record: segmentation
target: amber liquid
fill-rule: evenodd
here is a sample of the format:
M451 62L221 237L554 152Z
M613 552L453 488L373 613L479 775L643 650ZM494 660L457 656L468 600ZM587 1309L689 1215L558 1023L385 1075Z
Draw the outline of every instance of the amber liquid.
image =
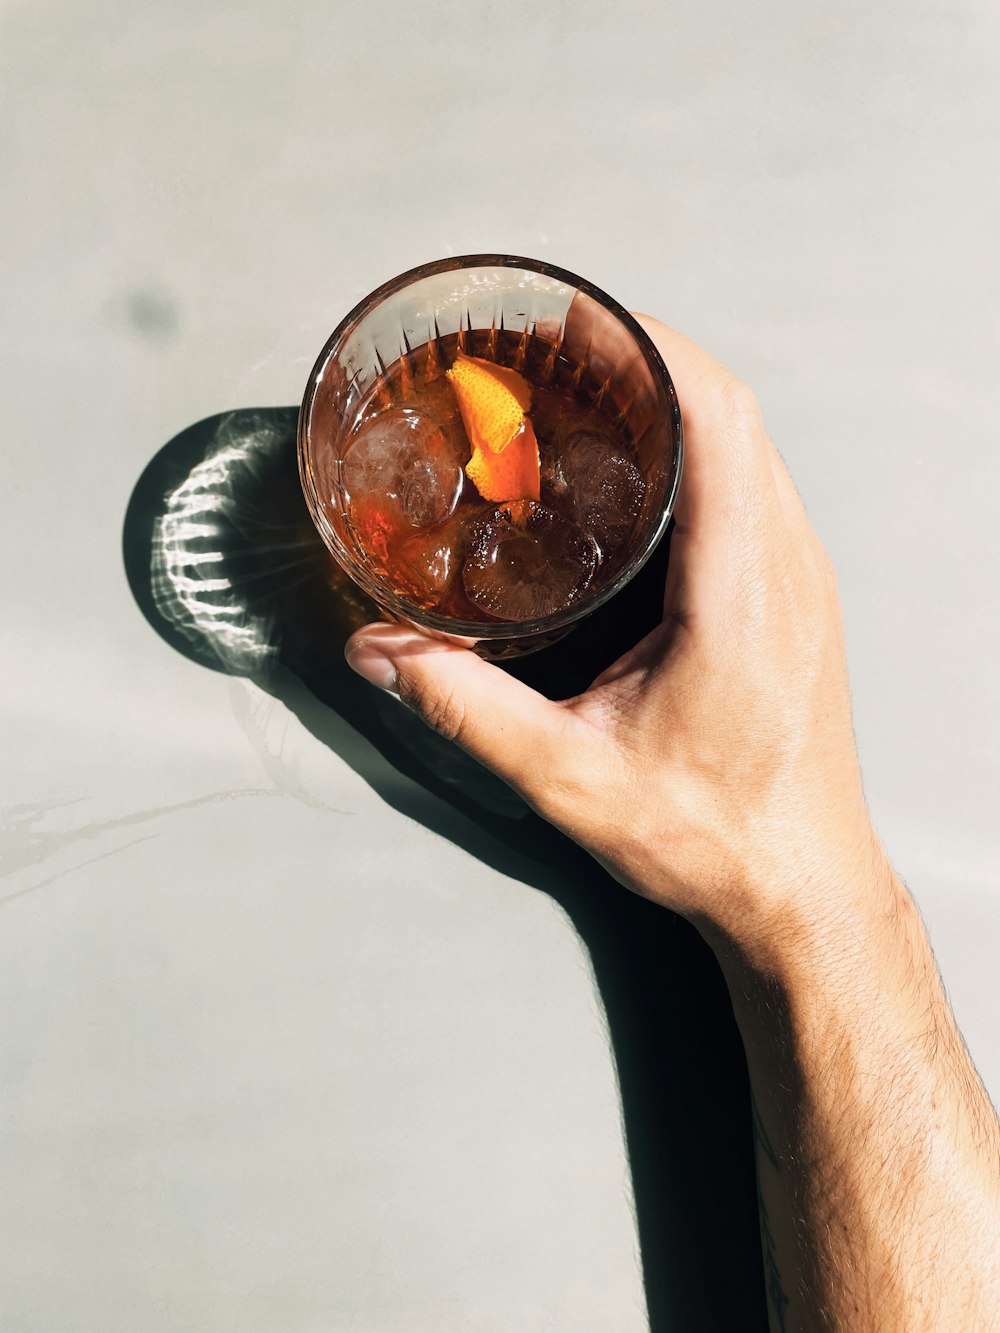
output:
M494 329L443 336L411 351L383 369L357 410L356 424L345 445L344 458L372 425L403 409L424 416L438 428L463 465L472 454L456 398L446 373L460 352L516 369L533 388L529 415L537 438L541 465L540 513L531 503L505 505L483 499L463 471L458 480L458 500L446 518L417 528L401 518L398 508L373 494L346 497L346 521L361 560L397 595L424 609L458 620L488 624L515 623L557 612L612 580L629 557L646 480L642 477L626 409L617 401L612 383L597 380L586 365L570 360L557 345L543 339ZM469 559L490 562L490 523L512 523L542 534L538 561L528 569L535 591L498 589L495 598L469 597L479 575L470 569ZM564 565L578 557L589 568L593 545L593 569L582 584L565 573ZM510 577L525 580L523 562ZM549 523L543 513L554 514L559 523Z

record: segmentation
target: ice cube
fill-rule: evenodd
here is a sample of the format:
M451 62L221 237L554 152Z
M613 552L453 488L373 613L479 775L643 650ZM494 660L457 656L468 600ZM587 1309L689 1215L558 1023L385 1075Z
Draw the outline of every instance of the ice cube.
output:
M570 514L580 526L593 536L604 557L624 546L632 532L645 492L645 482L635 462L628 457L624 444L609 427L597 423L573 426L566 431L548 456L543 496Z
M455 508L463 483L463 460L456 438L451 432L447 434L426 414L406 408L395 408L365 422L349 445L342 463L341 480L349 501L353 505L375 500L387 511L397 509L402 523L415 527L426 527L445 520Z
M599 552L593 539L576 524L529 499L499 507L472 525L462 574L466 595L479 609L500 620L525 621L551 615L578 600L592 580L599 561Z
M389 566L389 573L396 591L425 609L440 604L451 588L460 568L466 540L466 516L464 512L452 515L441 524L413 533L400 542L393 550Z

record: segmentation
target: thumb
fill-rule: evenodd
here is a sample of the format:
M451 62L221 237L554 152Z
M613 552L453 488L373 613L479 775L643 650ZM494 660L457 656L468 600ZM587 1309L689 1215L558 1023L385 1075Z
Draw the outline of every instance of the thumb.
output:
M345 645L347 663L370 683L395 693L438 733L455 742L533 802L538 804L569 750L564 733L575 722L570 712L466 649L397 625L374 624L357 631Z

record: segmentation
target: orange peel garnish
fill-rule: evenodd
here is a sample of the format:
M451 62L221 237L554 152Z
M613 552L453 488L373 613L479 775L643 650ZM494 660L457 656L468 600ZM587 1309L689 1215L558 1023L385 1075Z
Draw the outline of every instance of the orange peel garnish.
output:
M464 425L472 447L472 457L464 470L483 498L492 501L539 499L540 487L538 445L532 426L525 414L531 403L531 387L517 371L490 362L460 354L447 375L457 398Z
M466 431L473 446L499 453L503 452L515 436L531 403L531 387L517 371L459 353L456 363L446 372L456 396Z
M540 500L540 465L538 445L530 419L524 416L520 427L503 451L499 453L474 445L471 459L464 470L483 499L499 503L525 499Z

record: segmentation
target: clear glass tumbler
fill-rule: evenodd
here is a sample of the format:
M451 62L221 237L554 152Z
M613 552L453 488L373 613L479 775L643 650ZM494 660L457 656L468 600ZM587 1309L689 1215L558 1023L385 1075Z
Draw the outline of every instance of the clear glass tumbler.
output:
M430 634L461 643L490 658L517 656L557 641L577 622L613 597L643 566L668 526L681 475L683 450L681 416L673 383L660 355L646 333L621 305L588 282L550 264L507 255L475 255L442 260L415 268L378 288L354 308L329 337L309 377L298 421L299 470L308 508L322 539L340 565L390 619L407 622ZM462 352L503 362L505 349L517 345L520 363L532 362L543 375L561 374L596 385L596 398L627 434L645 484L629 542L604 579L566 606L537 620L487 622L454 618L412 603L389 586L356 538L341 478L341 461L364 404L388 367L399 358L417 354L423 345L452 336Z

